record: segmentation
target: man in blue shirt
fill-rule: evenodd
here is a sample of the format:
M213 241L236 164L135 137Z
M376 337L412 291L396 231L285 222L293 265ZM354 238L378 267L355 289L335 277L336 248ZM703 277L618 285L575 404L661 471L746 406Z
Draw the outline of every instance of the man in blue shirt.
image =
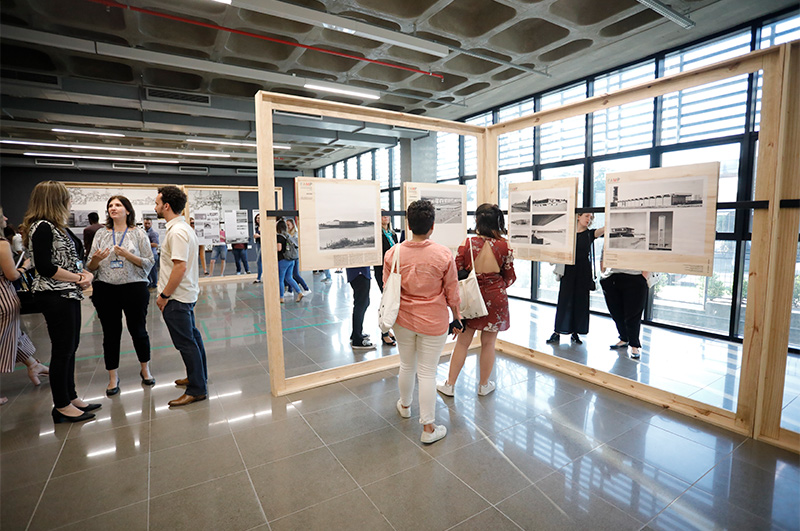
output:
M370 275L370 267L346 268L347 279L353 290L353 304L352 323L351 346L355 351L376 349L375 345L372 344L367 336L363 334L363 322L365 313L369 305Z
M148 286L149 288L153 288L157 287L159 264L159 235L152 227L152 221L146 217L143 222L145 232L147 233L155 262L154 266L152 267L148 276L149 281Z

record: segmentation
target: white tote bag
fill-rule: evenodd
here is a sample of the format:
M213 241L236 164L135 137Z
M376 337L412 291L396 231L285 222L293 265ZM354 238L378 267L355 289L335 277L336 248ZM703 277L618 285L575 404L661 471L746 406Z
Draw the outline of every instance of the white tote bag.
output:
M470 252L472 267L467 278L459 281L459 292L461 300L460 307L460 311L462 318L467 319L482 317L488 315L488 311L481 293L475 271L475 267L474 256L472 246L472 239L468 238L470 246Z
M399 272L399 252L400 245L396 245L394 252L392 266L387 280L384 284L383 292L379 309L379 327L383 333L388 332L394 324L398 315L400 305L401 293L401 276Z

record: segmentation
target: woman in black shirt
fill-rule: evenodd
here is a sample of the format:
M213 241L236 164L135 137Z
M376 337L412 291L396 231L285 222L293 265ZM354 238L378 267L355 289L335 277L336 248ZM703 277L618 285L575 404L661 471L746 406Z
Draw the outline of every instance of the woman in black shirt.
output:
M83 270L84 251L81 242L66 226L70 205L69 192L61 182L45 181L36 185L31 194L27 212L23 221L25 242L32 251L33 262L37 272L32 289L42 308L51 342L50 382L54 405L51 413L55 423L85 421L95 417L90 411L99 408L101 404L89 404L78 398L75 387L75 357L79 342L81 322L80 302L83 298L82 290L90 287L93 275Z

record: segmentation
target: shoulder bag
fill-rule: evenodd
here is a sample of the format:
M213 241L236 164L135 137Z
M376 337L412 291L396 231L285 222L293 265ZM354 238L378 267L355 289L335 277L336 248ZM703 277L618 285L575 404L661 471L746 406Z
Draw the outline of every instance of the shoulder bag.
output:
M384 284L379 310L379 326L382 332L387 333L395 323L399 312L401 296L401 276L399 270L399 263L400 245L395 245L391 270L386 282Z
M465 279L459 281L459 293L461 300L459 309L463 319L469 319L481 317L488 315L488 311L482 296L475 271L474 253L472 247L472 238L468 237L470 249L471 262L472 266L468 275Z

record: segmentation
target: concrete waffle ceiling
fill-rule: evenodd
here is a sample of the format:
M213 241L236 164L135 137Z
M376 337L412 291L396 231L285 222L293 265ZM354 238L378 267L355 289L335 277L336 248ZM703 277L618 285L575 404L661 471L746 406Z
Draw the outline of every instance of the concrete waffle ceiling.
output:
M232 0L231 6L209 0L134 1L46 0L1 0L2 86L2 139L59 145L1 144L5 162L13 155L32 150L65 153L87 153L75 144L92 145L91 154L121 155L114 147L148 148L158 152L143 156L243 167L255 166L255 147L186 143L191 138L253 144L255 139L253 94L265 90L448 119L455 119L680 45L795 4L796 0L674 0L673 8L690 16L697 26L687 31L633 0L304 0L288 4L274 0ZM343 120L275 116L275 141L292 148L276 152L276 168L310 170L370 149L394 145L399 138L418 138L422 133ZM312 82L346 89L374 91L379 100L333 94L304 86ZM99 137L53 132L52 128L117 132L125 137ZM227 157L198 156L198 151Z

